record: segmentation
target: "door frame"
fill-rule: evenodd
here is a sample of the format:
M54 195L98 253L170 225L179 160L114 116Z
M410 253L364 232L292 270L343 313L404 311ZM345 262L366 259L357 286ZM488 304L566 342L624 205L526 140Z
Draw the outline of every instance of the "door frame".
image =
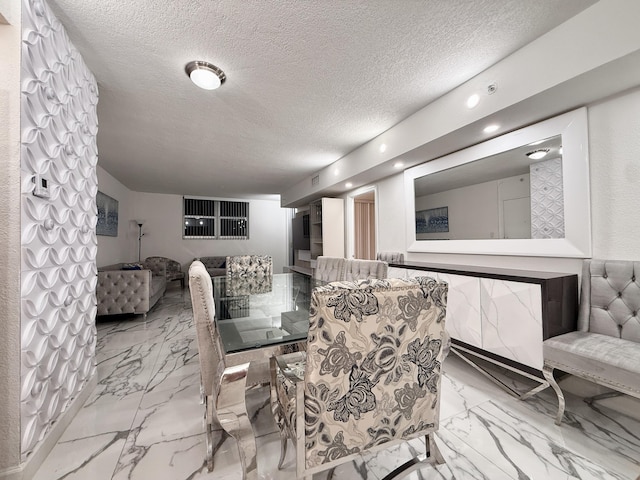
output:
M376 244L376 249L378 244L378 227L379 223L378 218L379 206L377 185L367 185L359 188L347 194L346 203L345 227L346 237L346 258L352 259L355 254L355 215L354 211L355 197L373 191L375 200L374 206L375 220L375 225L374 232Z

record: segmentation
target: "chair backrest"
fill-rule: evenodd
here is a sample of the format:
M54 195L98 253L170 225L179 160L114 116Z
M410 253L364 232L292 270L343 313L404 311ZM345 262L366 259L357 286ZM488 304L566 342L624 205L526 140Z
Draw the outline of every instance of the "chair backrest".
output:
M223 351L220 338L215 323L215 306L213 295L211 278L203 264L199 261L194 261L189 268L189 286L192 304L194 321L196 330L202 384L206 396L214 395L219 385L213 379L220 378L225 365Z
M371 278L383 279L387 277L388 265L386 262L375 260L368 260L350 259L346 261L345 266L344 279L348 281Z
M330 282L342 280L344 279L344 271L346 259L339 257L319 256L316 263L316 267L314 271L314 279L323 281L324 282Z
M443 358L443 345L448 339L445 327L447 284L426 277L411 280L395 279L336 282L315 289L312 293L304 391L305 413L305 457L308 468L389 442L409 440L438 430L439 421L441 365Z
M273 264L272 257L268 255L243 255L239 256L226 256L226 275L228 280L236 278L247 277L256 277L271 276L273 273Z
M154 275L166 276L168 267L167 264L167 259L164 257L147 257L142 263L145 268L151 270Z
M401 252L378 252L376 258L378 260L384 261L388 263L404 263L404 254Z
M578 330L607 335L632 341L640 342L640 262L634 261L608 260L601 260L591 259L583 262L581 297L578 324Z

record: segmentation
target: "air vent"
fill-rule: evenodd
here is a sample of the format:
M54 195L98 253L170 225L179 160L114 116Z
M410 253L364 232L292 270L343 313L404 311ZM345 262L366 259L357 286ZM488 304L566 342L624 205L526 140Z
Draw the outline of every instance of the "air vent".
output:
M312 177L311 182L313 187L319 185L319 174Z

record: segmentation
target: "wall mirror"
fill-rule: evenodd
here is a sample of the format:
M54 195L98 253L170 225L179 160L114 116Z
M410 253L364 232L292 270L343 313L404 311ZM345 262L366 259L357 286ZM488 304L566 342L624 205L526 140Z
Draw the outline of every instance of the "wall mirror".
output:
M587 117L583 108L510 133L412 168L405 171L408 252L418 252L578 257L591 257L591 244Z

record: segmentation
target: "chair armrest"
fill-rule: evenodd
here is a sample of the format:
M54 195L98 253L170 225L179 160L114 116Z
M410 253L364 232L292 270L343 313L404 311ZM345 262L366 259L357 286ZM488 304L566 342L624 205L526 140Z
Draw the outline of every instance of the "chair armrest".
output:
M296 352L294 353L286 354L275 357L275 361L282 374L289 380L295 384L304 380L304 366L306 362L306 352Z

